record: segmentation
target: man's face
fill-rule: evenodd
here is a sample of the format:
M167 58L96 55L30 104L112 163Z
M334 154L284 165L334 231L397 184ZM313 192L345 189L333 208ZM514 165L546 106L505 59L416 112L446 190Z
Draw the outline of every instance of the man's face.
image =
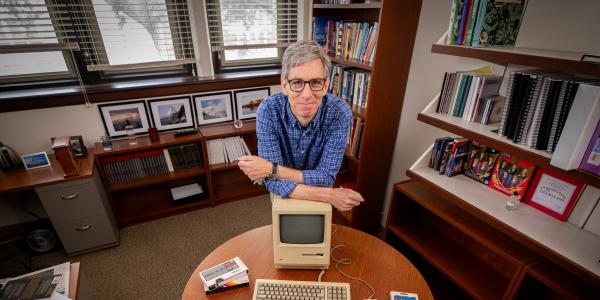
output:
M325 82L324 87L319 91L313 91L308 83L307 85L306 83L302 91L298 92L293 91L286 80L281 80L282 89L283 93L288 96L292 113L303 123L308 123L316 114L329 85L329 78ZM320 59L316 59L307 63L290 69L288 73L288 80L294 80L298 79L306 81L310 81L312 79L323 79L323 66Z

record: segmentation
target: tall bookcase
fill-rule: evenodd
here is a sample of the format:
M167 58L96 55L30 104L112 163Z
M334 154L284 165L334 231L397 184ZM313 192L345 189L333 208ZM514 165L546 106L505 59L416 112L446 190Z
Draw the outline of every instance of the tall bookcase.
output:
M428 267L432 267L471 297L488 299L567 298L589 299L597 297L600 290L600 238L569 223L559 221L529 206L525 205L515 212L508 211L503 207L508 197L464 176L446 177L428 167L431 148L406 172L412 180L395 184L386 225L385 238L390 243L414 253ZM460 136L488 145L585 183L600 189L600 177L577 170L565 171L550 165L551 154L518 145L490 131L498 128L499 124L483 125L464 121L460 118L435 113L436 97L418 116L418 120ZM600 65L579 61L582 53L529 49L485 49L446 45L439 41L431 47L433 53L478 59L504 65L515 64L585 75L600 78Z
M421 0L396 0L374 1L367 3L337 4L321 4L319 0L314 0L312 6L312 17L337 17L347 21L359 21L378 22L378 45L373 63L365 64L357 61L332 58L332 62L372 72L367 97L367 109L353 108L353 115L363 119L365 124L362 142L360 159L355 158L347 150L345 154L348 173L337 176L337 183L355 182L355 186L365 199L363 203L345 216L353 226L370 233L377 233L380 229L380 224L389 174L402 107L421 5Z
M99 170L117 220L120 227L204 207L214 206L222 203L267 193L265 189L252 183L239 169L235 163L212 165L208 163L207 140L241 135L253 154L257 154L256 141L256 127L254 121L247 121L242 128L236 129L231 123L209 126L200 128L196 134L177 137L172 133L161 133L159 142L151 142L147 136L137 137L137 145L130 145L126 139L114 141L112 150L104 151L99 143L95 144L95 162ZM179 147L190 144L192 149L197 149L197 157L188 153L189 148L181 148L180 159L185 166L170 172L157 172L156 168L160 169L155 161L150 160L142 161L136 164L132 159L140 158L146 153L157 154L166 149ZM170 192L170 188L198 182L203 190L202 194L181 205L172 205ZM106 161L126 159L131 164L120 164L118 174L138 174L122 178L116 182L110 179L110 170ZM142 173L135 173L134 169L143 169ZM190 159L198 162L194 164L189 164Z

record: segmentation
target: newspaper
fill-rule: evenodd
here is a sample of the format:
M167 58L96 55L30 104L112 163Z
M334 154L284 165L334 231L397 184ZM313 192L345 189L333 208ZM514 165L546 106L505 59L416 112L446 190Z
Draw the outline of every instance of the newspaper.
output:
M0 280L3 284L3 288L0 300L25 299L63 299L68 297L69 289L70 267L70 261L62 264L51 267L15 277Z

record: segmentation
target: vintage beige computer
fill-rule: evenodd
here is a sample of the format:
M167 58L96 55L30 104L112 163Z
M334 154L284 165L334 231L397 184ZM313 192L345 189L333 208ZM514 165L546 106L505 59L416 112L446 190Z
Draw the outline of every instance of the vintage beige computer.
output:
M322 202L293 199L283 199L275 195L272 210L274 262L275 268L312 269L327 269L329 266L330 256L332 208L330 204Z

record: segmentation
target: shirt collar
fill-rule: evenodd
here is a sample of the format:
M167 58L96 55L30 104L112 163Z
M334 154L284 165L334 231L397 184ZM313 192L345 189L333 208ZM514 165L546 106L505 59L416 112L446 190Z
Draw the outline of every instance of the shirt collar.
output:
M308 128L314 129L314 128L318 127L324 108L322 108L326 105L328 98L327 93L323 98L323 99L319 107L317 112L309 124ZM288 96L286 96L286 119L289 126L293 126L299 128L303 128L299 122L292 112Z

